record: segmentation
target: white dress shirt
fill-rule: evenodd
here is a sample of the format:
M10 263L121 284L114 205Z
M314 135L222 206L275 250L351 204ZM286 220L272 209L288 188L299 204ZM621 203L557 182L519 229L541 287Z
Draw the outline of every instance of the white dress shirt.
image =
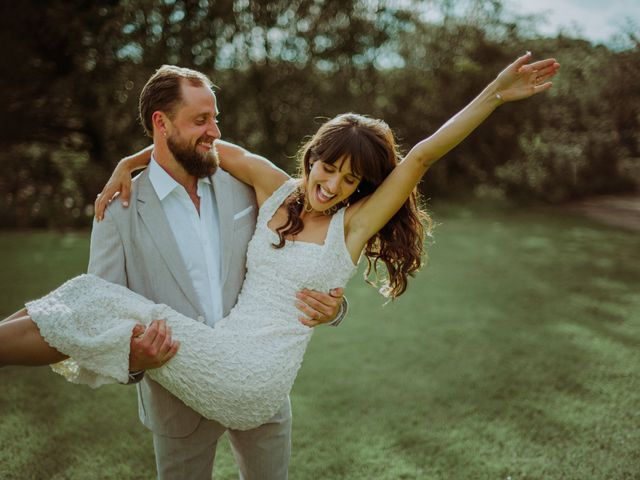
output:
M200 302L204 317L196 319L212 326L223 317L222 294L222 286L220 282L221 263L218 213L212 184L209 178L199 179L197 183L197 194L200 199L200 216L185 188L173 179L152 157L149 166L149 178L161 204Z

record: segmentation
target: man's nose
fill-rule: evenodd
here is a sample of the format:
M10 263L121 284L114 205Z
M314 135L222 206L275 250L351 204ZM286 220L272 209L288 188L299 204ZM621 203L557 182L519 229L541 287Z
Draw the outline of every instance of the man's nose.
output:
M209 128L207 130L207 135L213 137L214 139L218 139L221 138L221 132L219 127L217 123L213 122L209 124Z

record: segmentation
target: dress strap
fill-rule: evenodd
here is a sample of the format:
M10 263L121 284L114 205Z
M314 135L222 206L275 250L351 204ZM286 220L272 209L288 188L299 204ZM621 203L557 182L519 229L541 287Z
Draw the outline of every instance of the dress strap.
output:
M339 209L336 213L332 215L326 237L325 241L325 245L330 245L334 246L344 244L344 216L346 207L344 207Z
M257 221L258 224L267 224L272 217L288 196L297 188L299 180L295 178L291 178L287 180L266 199L260 208Z
M343 207L335 213L331 219L324 245L335 253L342 262L342 264L349 269L354 268L352 259L347 249L346 244L344 225L344 218L347 207Z

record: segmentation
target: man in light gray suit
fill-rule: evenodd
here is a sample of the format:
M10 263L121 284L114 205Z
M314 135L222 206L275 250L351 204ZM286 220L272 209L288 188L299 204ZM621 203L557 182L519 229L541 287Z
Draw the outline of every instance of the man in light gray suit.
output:
M236 302L244 279L246 249L255 227L257 208L253 190L217 167L218 163L213 143L221 137L216 118L218 113L211 82L201 72L164 65L152 76L143 89L140 100L140 117L147 134L153 138L153 153L150 165L134 182L130 195L129 208L120 208L123 199L117 199L107 210L102 221L93 222L89 272L115 283L123 285L155 302L166 304L182 314L212 326L229 311ZM133 331L130 361L131 383L137 383L140 419L153 433L158 479L211 479L217 441L227 429L217 422L203 418L158 384L144 376L144 370L158 367L175 355L179 347L163 320L156 320L145 330L141 327ZM228 431L242 479L286 479L290 454L291 410L289 399L268 423L249 431ZM330 294L312 292L301 310L314 318L312 325L332 320L342 308L341 292Z

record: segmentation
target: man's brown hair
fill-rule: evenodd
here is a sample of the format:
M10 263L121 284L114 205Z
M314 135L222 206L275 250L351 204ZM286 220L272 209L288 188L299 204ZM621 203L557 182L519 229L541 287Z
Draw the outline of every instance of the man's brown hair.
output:
M150 78L144 86L140 95L139 106L139 117L143 127L148 136L153 137L153 129L152 116L155 111L160 111L164 112L172 119L181 101L181 83L183 79L187 81L193 86L206 86L211 88L215 87L208 77L202 73L192 69L180 67L172 65L162 65Z

